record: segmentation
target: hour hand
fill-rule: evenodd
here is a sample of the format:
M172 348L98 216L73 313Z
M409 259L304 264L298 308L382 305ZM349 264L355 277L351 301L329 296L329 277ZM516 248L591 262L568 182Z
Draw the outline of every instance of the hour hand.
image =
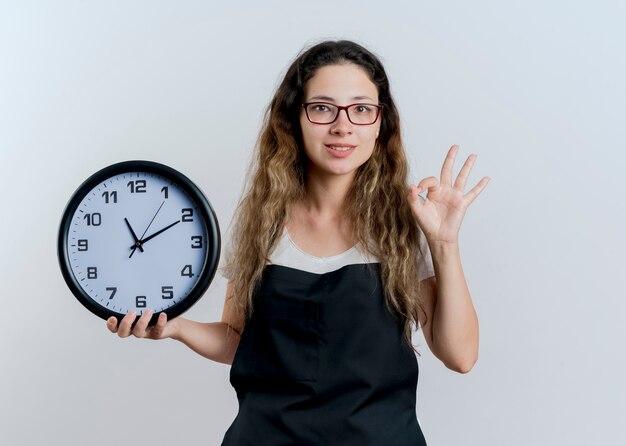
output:
M142 244L142 243L138 238L135 233L127 218L124 218L124 220L131 233L132 236L135 243L130 249L134 249L139 248L142 253L144 250Z

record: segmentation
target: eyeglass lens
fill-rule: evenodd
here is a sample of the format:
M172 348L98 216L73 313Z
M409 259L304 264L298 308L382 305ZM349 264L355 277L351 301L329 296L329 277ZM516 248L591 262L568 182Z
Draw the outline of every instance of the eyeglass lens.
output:
M339 110L337 106L331 104L321 103L311 103L306 106L306 110L309 120L315 123L325 124L333 122L337 117ZM376 121L378 113L378 107L371 104L354 104L347 108L348 118L352 123L365 125L374 123Z

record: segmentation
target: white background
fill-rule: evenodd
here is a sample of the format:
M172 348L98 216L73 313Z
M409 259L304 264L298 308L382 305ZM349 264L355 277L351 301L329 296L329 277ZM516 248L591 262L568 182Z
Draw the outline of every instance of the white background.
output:
M414 337L421 350L417 412L429 445L613 445L626 443L626 392L622 377L625 366L624 219L623 179L626 145L624 128L626 13L624 2L539 1L509 2L479 0L472 2L277 1L220 3L195 1L6 1L0 5L0 208L1 212L0 441L3 445L106 445L151 444L218 445L237 412L236 396L228 380L229 366L205 360L174 341L121 340L107 332L104 322L87 312L69 293L56 264L56 238L59 220L68 198L84 179L107 164L130 159L148 159L171 165L193 179L210 198L226 234L242 185L265 107L287 66L303 47L329 37L358 40L379 55L386 66L401 113L414 181L439 173L446 151L453 142L461 145L455 173L470 152L479 154L468 185L487 175L493 179L467 213L461 233L461 258L480 321L480 358L469 375L450 372L428 350L420 334ZM205 296L186 316L203 322L220 320L225 282L218 276Z

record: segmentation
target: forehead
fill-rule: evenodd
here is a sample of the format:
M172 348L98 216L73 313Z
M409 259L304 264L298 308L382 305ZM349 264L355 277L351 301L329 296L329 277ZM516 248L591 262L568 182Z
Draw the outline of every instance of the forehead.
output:
M326 100L341 103L345 103L356 100L370 100L376 102L378 101L378 91L376 86L371 80L369 76L364 69L357 65L353 64L342 64L340 65L330 65L319 68L311 79L305 84L304 91L305 101L309 101L313 99Z

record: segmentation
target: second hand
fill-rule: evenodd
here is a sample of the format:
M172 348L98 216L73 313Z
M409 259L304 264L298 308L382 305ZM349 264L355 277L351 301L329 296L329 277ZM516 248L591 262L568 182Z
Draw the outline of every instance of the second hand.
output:
M142 244L142 240L145 235L150 227L152 223L158 214L163 205L164 205L165 201L163 201L152 218L147 227L145 230L137 243ZM134 246L129 258L133 255L137 248L137 246Z

